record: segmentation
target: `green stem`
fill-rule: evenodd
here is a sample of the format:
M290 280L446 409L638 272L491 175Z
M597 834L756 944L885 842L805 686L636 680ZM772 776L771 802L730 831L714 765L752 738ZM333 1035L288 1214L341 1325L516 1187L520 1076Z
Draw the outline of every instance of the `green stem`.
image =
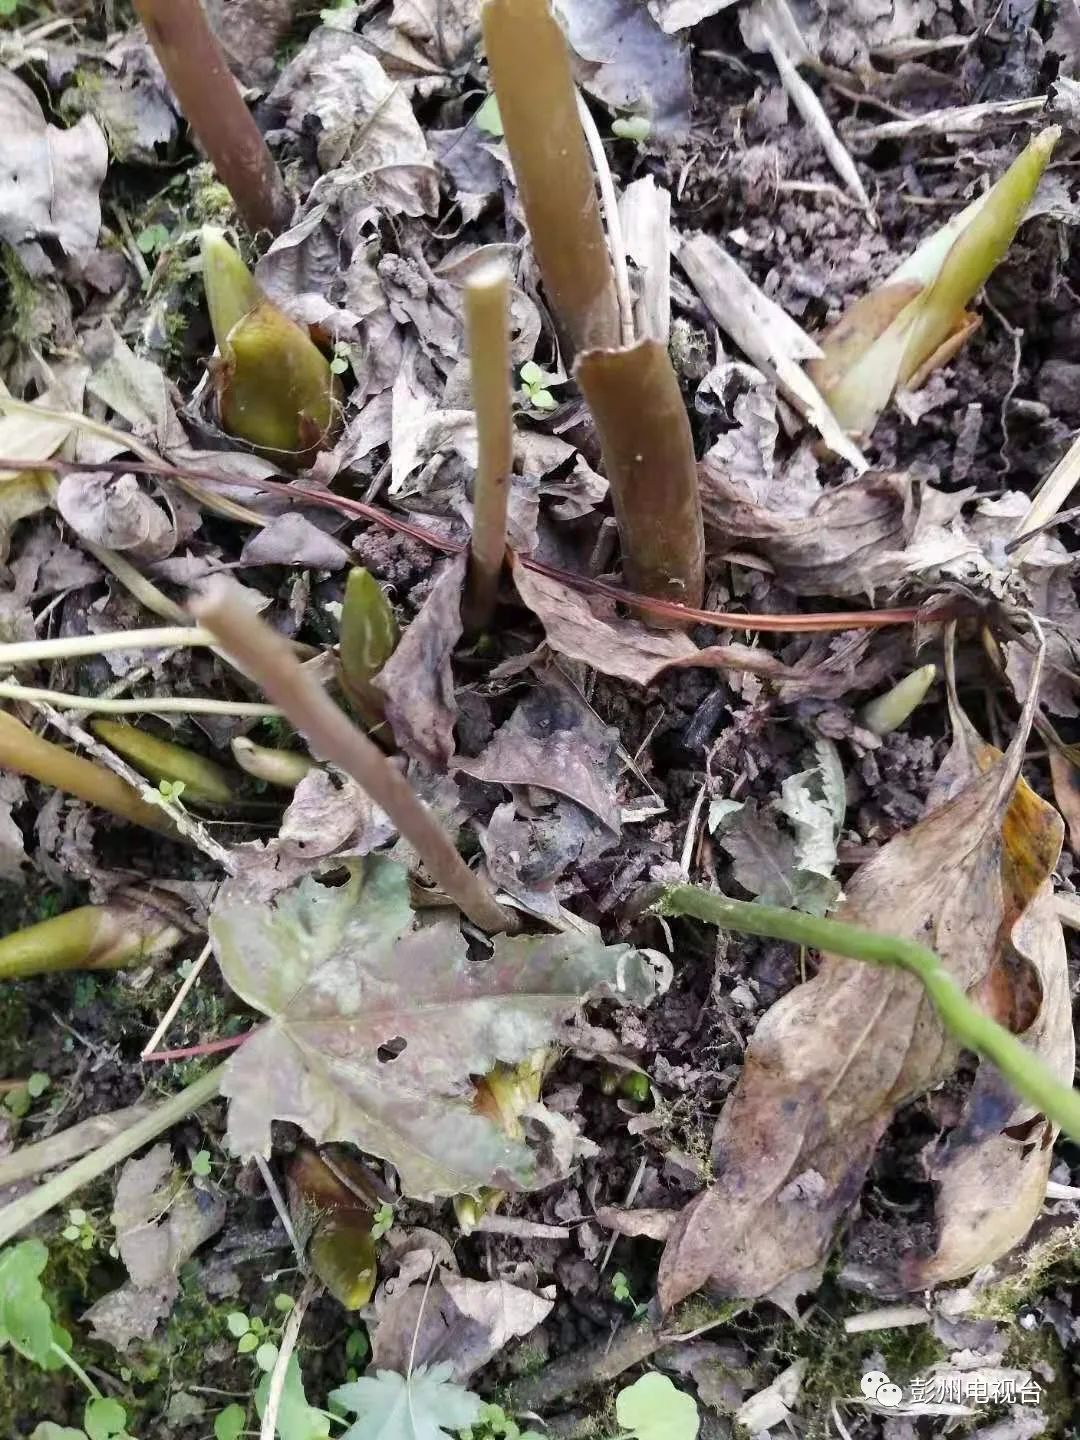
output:
M101 1392L86 1372L70 1354L57 1343L53 1341L51 1349L67 1368L71 1370L86 1388L93 1399L103 1399Z
M823 919L779 907L740 901L690 885L680 885L665 892L657 907L660 914L689 916L728 930L782 940L861 961L903 969L919 978L943 1022L962 1045L994 1063L1017 1092L1069 1136L1080 1141L1080 1094L1057 1079L1041 1059L1006 1029L976 1008L950 975L935 952L908 939L884 935L845 922Z
M0 1246L5 1244L56 1206L130 1156L216 1096L225 1069L225 1065L217 1067L159 1105L148 1115L44 1184L0 1210Z

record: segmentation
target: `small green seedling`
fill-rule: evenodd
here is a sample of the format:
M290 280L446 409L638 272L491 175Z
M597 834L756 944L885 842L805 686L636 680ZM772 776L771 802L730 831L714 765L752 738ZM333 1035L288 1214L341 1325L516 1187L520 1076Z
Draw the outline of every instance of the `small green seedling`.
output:
M371 1236L374 1241L378 1241L388 1233L394 1223L395 1215L393 1206L384 1202L374 1213L371 1226Z
M611 133L617 138L631 141L636 144L642 144L648 139L652 129L651 121L645 116L634 114L629 114L624 116L618 116L611 123Z
M191 1163L191 1173L195 1176L201 1178L208 1177L211 1173L211 1156L207 1150L201 1150L193 1156Z
M541 1434L533 1430L522 1432L516 1421L497 1404L486 1403L481 1406L477 1419L471 1426L458 1432L459 1440L545 1440Z
M633 1307L633 1320L639 1319L647 1312L648 1305L636 1302L629 1287L628 1279L624 1272L618 1271L613 1274L611 1281L612 1295L619 1304L628 1304Z
M531 407L537 410L550 411L556 409L558 404L549 387L563 383L557 376L546 372L532 360L521 366L519 373L523 394Z
M339 340L334 342L334 350L333 357L330 362L330 373L337 376L343 375L347 370L349 366L350 352L348 344L343 341Z
M69 1210L67 1215L68 1223L61 1233L64 1239L86 1251L92 1250L96 1243L105 1244L95 1219L82 1208L74 1207ZM117 1245L113 1243L108 1246L108 1253L115 1258L119 1254Z
M237 1440L243 1433L247 1425L247 1411L238 1404L230 1404L215 1417L213 1434L215 1440Z
M135 242L138 249L143 255L150 256L156 255L167 247L171 239L170 233L166 226L160 223L153 223L141 230L135 237Z

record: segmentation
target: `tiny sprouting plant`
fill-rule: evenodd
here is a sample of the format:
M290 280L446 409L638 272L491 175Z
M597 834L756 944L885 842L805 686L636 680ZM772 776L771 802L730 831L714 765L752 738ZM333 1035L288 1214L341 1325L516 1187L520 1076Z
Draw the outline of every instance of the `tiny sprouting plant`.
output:
M523 395L529 405L536 410L549 411L556 409L559 402L551 392L551 386L563 383L556 375L546 372L533 361L528 361L520 367L519 374Z
M211 1173L212 1163L209 1151L204 1149L199 1151L192 1157L191 1170L192 1175L201 1178L207 1178Z
M611 122L611 133L615 138L628 140L636 144L642 144L648 139L652 129L651 121L645 115L629 114L622 116L618 116Z
M632 1317L635 1321L645 1314L648 1308L647 1303L640 1303L635 1300L630 1288L627 1276L621 1271L616 1271L611 1278L611 1288L614 1299L621 1304L627 1304L632 1307Z
M99 1227L99 1223L93 1215L80 1207L71 1207L67 1213L67 1223L61 1233L64 1239L85 1251L91 1251L96 1245L105 1243ZM114 1244L108 1246L110 1255L118 1253Z
M531 1429L523 1431L514 1419L499 1405L492 1403L484 1403L474 1424L459 1432L457 1440L543 1440L543 1436L538 1432Z
M384 1202L373 1214L371 1229L371 1236L373 1240L377 1241L383 1238L391 1229L395 1219L395 1211L391 1204Z
M135 242L139 252L148 257L155 256L168 246L172 238L168 229L165 225L159 222L155 222L146 226L135 235Z
M27 1078L25 1084L15 1086L6 1092L3 1099L3 1108L13 1118L20 1119L29 1113L35 1100L44 1095L50 1084L50 1078L45 1072L36 1072Z

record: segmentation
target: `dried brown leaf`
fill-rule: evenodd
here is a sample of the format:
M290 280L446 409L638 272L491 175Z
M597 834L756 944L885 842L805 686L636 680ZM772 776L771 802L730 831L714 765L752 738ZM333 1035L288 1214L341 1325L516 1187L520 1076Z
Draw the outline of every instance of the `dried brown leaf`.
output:
M707 1282L723 1295L752 1298L780 1290L795 1276L803 1289L824 1264L836 1227L857 1199L872 1156L897 1107L944 1080L954 1070L958 1052L917 980L905 973L824 955L817 975L770 1008L753 1035L739 1083L715 1127L712 1157L717 1182L686 1209L660 1263L659 1295L666 1309ZM1060 934L1047 929L1043 904L1061 838L1061 822L1049 807L1035 800L1018 779L1031 713L1031 706L1007 756L991 758L913 829L890 842L851 879L837 918L918 940L935 948L959 985L999 1014L1002 994L1016 996L1016 973L1035 971L1042 983L1043 1007L1033 1029L1030 1008L1016 1027L1059 1069L1060 1024L1048 1009L1060 994L1056 975ZM971 1124L989 1125L990 1149L977 1147L978 1162L957 1160L952 1184L943 1175L939 1209L942 1250L929 1262L908 1262L900 1283L921 1286L935 1266L955 1273L973 1257L957 1238L957 1225L986 1222L991 1206L1010 1213L1008 1222L996 1221L990 1247L997 1254L1022 1235L1037 1185L1021 1155L1030 1140L1003 1135L1000 1126L1009 1123L1000 1104ZM1019 1184L1015 1206L1004 1202L1003 1181ZM994 1076L982 1066L983 1091L992 1097Z
M458 759L455 767L480 780L511 786L537 786L572 799L602 820L613 833L621 829L617 790L619 767L617 756L618 738L569 686L546 682L528 693L477 759Z
M453 651L462 634L461 599L467 561L463 555L447 563L418 614L405 631L395 651L374 682L386 697L386 714L399 747L444 769L454 752L454 728L458 714L451 663Z

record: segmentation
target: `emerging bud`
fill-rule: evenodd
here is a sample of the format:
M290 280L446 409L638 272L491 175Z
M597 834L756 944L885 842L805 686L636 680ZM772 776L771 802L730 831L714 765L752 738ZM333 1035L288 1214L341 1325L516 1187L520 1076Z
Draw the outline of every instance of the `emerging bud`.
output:
M342 685L356 714L372 730L377 730L385 722L385 699L373 682L396 648L399 638L399 629L391 606L382 588L366 569L357 566L349 572L340 624L339 657Z
M807 370L844 428L857 436L868 434L898 388L917 389L939 367L948 362L980 322L966 309L1007 251L1026 212L1061 132L1056 126L1040 132L990 190L925 241L881 286L855 303L821 340L823 358L808 363Z
M308 754L261 746L244 737L235 737L231 743L231 750L238 765L248 774L269 784L293 790L307 774L316 767L316 763Z
M233 778L227 769L183 746L161 739L124 722L108 720L97 720L91 723L95 734L143 774L155 781L181 782L184 788L180 799L211 805L227 805L237 798Z
M363 1169L341 1152L334 1154L335 1167L351 1181L351 1187L332 1171L313 1147L306 1145L297 1150L290 1165L287 1180L290 1211L302 1241L306 1240L308 1260L315 1274L346 1310L355 1310L366 1304L373 1294L377 1276L377 1261L371 1226L376 1200Z
M304 328L291 319L264 295L254 278L220 231L207 227L202 232L204 282L212 327L220 356L213 368L220 420L224 429L262 450L274 452L275 459L307 463L330 438L340 414L340 388L327 359Z
M47 973L78 970L113 970L137 964L168 951L182 938L182 932L155 911L122 904L84 906L0 938L0 979L8 980Z
M933 664L928 664L906 676L889 691L868 703L861 712L860 721L864 728L879 736L883 736L899 728L925 698L937 675L937 667Z

